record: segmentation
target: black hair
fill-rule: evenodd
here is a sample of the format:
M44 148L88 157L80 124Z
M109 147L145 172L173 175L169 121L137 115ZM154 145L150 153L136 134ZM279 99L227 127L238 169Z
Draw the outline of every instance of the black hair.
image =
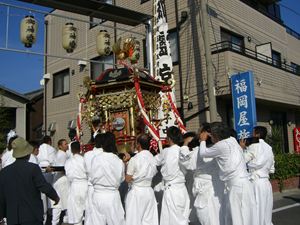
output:
M70 130L69 128L68 137L69 137L71 141L75 141L74 140L76 136L76 129L72 128Z
M142 149L147 150L149 150L150 146L151 137L150 136L146 134L143 134L139 136L138 135L137 142L138 143L140 144Z
M99 126L101 122L100 119L101 118L96 117L98 118L94 118L92 121L92 125L94 128Z
M200 129L200 133L205 132L211 133L211 128L210 123L205 122L201 124ZM209 135L206 141L206 145L207 147L211 147L213 144L210 136ZM199 142L198 147L200 144Z
M196 133L194 132L187 132L183 134L183 139L185 139L189 137L195 137L196 135Z
M210 123L204 122L206 123L202 123L201 125L201 129L200 132L204 132L205 131L209 133L211 133L211 128Z
M182 144L183 138L183 137L181 133L180 129L174 126L172 126L167 129L167 137L175 144L180 145L181 142Z
M7 147L8 150L11 150L12 148L12 142L17 138L18 138L17 134L16 136L11 137L8 142Z
M260 139L266 139L267 135L267 128L263 126L257 126L253 128L254 132L254 133L258 135Z
M46 143L47 144L51 143L52 141L50 136L47 135L43 137L42 142L42 143Z
M73 154L78 153L80 153L80 143L76 141L75 141L71 143L71 151Z
M102 133L98 133L95 138L95 147L98 148L102 148L102 145L104 141L105 135Z
M39 148L39 145L37 141L29 141L29 143L35 150L35 148Z
M211 130L211 135L216 139L218 140L216 141L219 141L229 138L231 134L230 135L230 131L228 127L224 124L220 122L214 122L210 124Z
M60 139L57 144L59 146L61 146L64 141L66 141L66 139Z
M117 154L118 151L117 150L115 137L113 133L109 132L108 132L104 134L103 142L102 143L102 147L104 151L104 152L108 152L112 153Z

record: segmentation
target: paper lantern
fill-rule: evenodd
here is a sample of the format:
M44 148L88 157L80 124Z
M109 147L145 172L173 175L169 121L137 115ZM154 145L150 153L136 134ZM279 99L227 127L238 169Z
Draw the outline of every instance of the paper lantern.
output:
M63 39L62 43L63 47L67 52L68 53L72 53L77 46L77 28L73 26L75 25L72 23L66 23L63 28Z
M100 30L100 31L97 36L96 45L97 51L100 56L110 55L112 50L111 46L110 45L110 34L105 30Z
M28 48L32 47L32 44L34 44L36 40L37 29L38 27L37 22L34 18L33 16L24 16L26 17L22 19L20 27L20 37L21 41L24 45L24 46Z

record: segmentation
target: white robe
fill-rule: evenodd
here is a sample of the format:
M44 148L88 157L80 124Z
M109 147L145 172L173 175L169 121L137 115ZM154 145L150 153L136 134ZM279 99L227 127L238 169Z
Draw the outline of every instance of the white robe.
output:
M70 184L70 186L67 206L68 218L68 223L75 224L82 222L84 210L85 210L85 203L87 195L87 175L84 160L82 156L78 154L76 154L67 160L65 165L65 169L66 175Z
M111 153L104 152L95 156L92 161L92 165L90 175L90 180L94 188L93 200L94 210L92 214L93 218L94 224L101 225L125 225L124 210L122 206L120 195L118 189L121 183L124 179L124 164L115 154Z
M13 150L11 150L5 149L2 155L1 160L1 165L2 169L11 164L15 162L15 158L11 155L13 154Z
M28 162L33 163L38 165L39 164L38 161L37 156L36 156L33 154L31 154L29 159Z
M53 164L56 154L56 149L52 147L52 146L45 143L43 143L39 148L39 154L37 156L40 168L41 167L46 167Z
M94 147L95 148L91 151L86 152L84 155L84 159L86 167L88 178L88 194L86 202L85 219L85 225L93 225L95 224L93 221L93 212L94 208L93 203L93 195L94 191L92 183L90 181L90 176L92 164L92 161L95 156L102 153L103 151L103 149Z
M157 172L155 160L151 153L147 150L143 150L138 153L132 158L131 158L127 167L127 175L131 175L133 179L131 186L131 188L127 194L125 206L126 206L126 225L158 225L158 218L157 203L151 184L153 178Z
M253 184L254 188L255 196L257 207L258 218L259 222L258 225L272 225L272 218L273 198L272 187L269 181L269 174L275 172L274 163L274 157L271 146L268 145L264 140L260 139L259 142L251 145L249 147L244 153L245 160L246 160L249 171L251 174L251 180Z
M231 137L218 142L211 147L206 149L206 144L203 140L200 145L199 157L210 157L215 158L218 164L220 169L219 173L220 179L224 181L226 188L228 192L225 200L228 205L226 207L229 211L225 214L232 217L226 217L224 222L234 225L257 225L257 220L255 198L253 189L251 184L249 180L249 176L247 172L246 165L243 156L242 149L234 138Z
M190 151L187 146L182 146L180 152L180 163L185 169L194 171L194 175L193 192L195 198L194 205L196 209L197 216L201 225L223 225L225 221L221 205L223 201L224 184L219 178L218 173L219 169L216 160L211 158L202 158L198 157L199 148L197 147Z
M38 163L41 168L43 167L47 167L51 165L53 165L56 153L56 149L51 146L51 145L44 143L39 147L39 154L37 155ZM42 198L44 211L44 219L46 215L48 208L51 208L51 203L49 199L47 198L45 194L42 194ZM53 174L51 173L43 173L44 176L47 182L53 185ZM43 169L41 170L44 172L45 172Z
M54 188L58 194L60 198L60 202L56 205L55 206L53 201L51 201L51 205L53 209L52 212L52 225L57 225L59 221L60 217L61 211L67 209L67 205L69 189L69 184L66 176L64 171L57 171L59 172L54 172L53 185ZM61 150L58 150L55 157L53 165L56 166L65 166L65 165L67 159L67 153Z
M179 166L179 160L180 148L177 144L169 147L162 150L161 153L155 156L157 166L161 166L161 173L163 177L163 181L165 186L164 190L160 220L160 225L188 225L189 220L190 208L190 201L186 186L185 185L185 177Z

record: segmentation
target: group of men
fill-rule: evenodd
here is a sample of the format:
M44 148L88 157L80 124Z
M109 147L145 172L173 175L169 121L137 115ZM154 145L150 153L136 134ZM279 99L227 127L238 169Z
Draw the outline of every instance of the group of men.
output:
M43 198L45 214L48 207L52 207L52 225L59 224L60 212L67 211L63 221L72 224L100 225L184 225L201 223L201 225L271 225L272 209L272 190L269 180L269 174L274 172L274 160L272 149L264 140L267 134L266 128L259 126L254 128L253 136L257 138L256 142L246 146L246 142L242 140L238 142L233 136L232 130L221 123L215 122L210 124L206 124L199 130L199 135L189 132L183 135L177 127L170 127L167 131L168 146L155 155L149 151L151 138L145 134L137 136L134 154L118 155L115 138L111 132L101 133L96 132L94 136L95 146L93 150L81 155L79 142L72 142L69 147L66 139L61 139L58 143L58 151L53 148L49 139L45 138L44 143L39 148L39 153L34 157L39 166L29 163L39 180L38 186L35 182L36 189L46 194ZM41 216L21 217L11 218L8 200L13 200L26 205L26 199L15 199L22 196L15 195L13 199L7 196L7 192L10 185L14 185L13 181L8 184L7 180L11 179L8 174L15 173L22 176L17 178L19 182L23 182L22 173L13 168L21 160L23 164L31 158L31 153L18 155L18 151L26 145L26 141L20 137L11 141L12 156L18 159L0 173L0 219L6 217L8 225L24 224L42 224ZM124 208L120 196L120 186L125 180L129 184ZM163 192L160 216L158 210L158 202L154 191ZM154 186L153 178L157 176L159 170L162 177L161 181ZM193 210L196 210L197 223L192 220ZM41 171L37 172L35 168L41 168L45 176L41 176ZM19 139L23 141L24 146L17 146ZM47 196L53 200L47 205ZM10 211L18 212L18 208ZM30 213L29 207L25 213ZM54 188L48 186L49 182ZM17 208L23 206L16 204Z

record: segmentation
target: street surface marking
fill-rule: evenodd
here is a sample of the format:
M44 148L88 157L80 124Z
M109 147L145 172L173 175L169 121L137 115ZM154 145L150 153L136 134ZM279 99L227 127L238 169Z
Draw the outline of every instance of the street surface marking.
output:
M272 210L272 213L274 213L284 210L295 207L300 206L300 203L296 203L294 204L282 207Z

